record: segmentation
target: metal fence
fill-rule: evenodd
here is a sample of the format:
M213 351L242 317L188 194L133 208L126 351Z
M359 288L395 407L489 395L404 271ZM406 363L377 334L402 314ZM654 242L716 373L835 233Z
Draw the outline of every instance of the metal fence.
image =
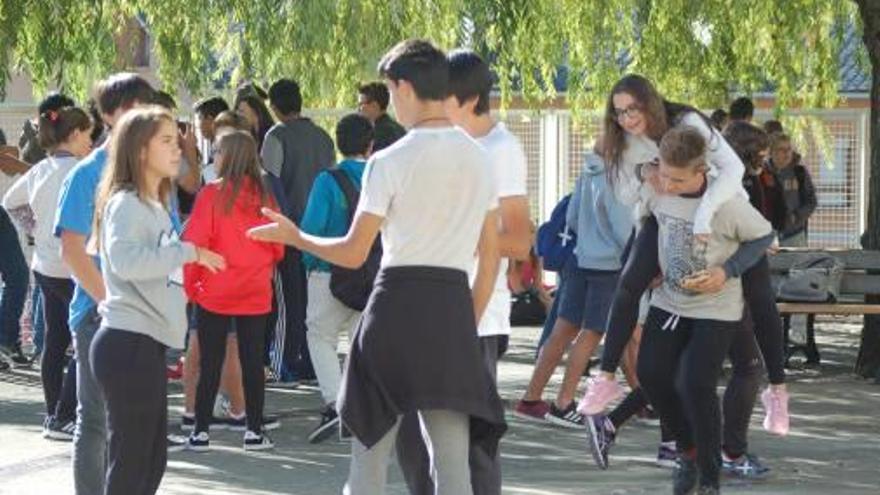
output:
M797 130L793 134L796 149L801 153L817 188L819 206L810 223L809 244L813 247L858 247L860 235L865 229L867 203L868 147L868 109L790 111L786 115L783 123ZM538 223L546 219L556 202L571 190L580 171L584 151L590 146L599 126L598 116L590 115L576 122L570 112L562 110L527 111L510 110L500 116L508 127L523 142L528 164L528 189L532 218ZM34 106L0 104L0 127L10 144L16 144L24 120L34 115ZM346 110L328 110L311 112L317 123L329 129ZM756 121L772 118L769 114L758 112Z

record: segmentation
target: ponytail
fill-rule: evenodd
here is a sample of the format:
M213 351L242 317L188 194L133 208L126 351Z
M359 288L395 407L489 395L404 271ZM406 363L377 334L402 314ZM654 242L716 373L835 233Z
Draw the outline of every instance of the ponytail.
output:
M39 143L42 148L48 151L53 150L66 141L75 130L88 131L92 126L92 120L86 111L80 108L72 106L68 106L55 110L48 110L39 115Z

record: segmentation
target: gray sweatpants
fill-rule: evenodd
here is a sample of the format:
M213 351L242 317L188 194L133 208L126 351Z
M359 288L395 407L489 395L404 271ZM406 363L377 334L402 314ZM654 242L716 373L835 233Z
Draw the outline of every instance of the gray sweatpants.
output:
M410 493L414 495L435 495L428 454L420 434L419 422L414 416L407 415L402 418L397 441L397 457L405 478ZM469 448L469 464L471 472L472 490L475 495L500 495L502 482L500 454L496 453L494 458L489 456L482 448ZM485 367L490 374L493 382L497 383L497 364L507 348L508 335L497 335L478 338Z
M73 339L75 348L77 372L77 417L73 443L73 467L76 495L92 495L104 493L106 474L107 431L105 403L99 386L92 370L90 355L90 345L101 323L94 309L77 325Z
M423 441L428 447L430 462L430 473L434 483L434 492L438 495L472 495L470 472L468 461L469 437L469 418L465 414L447 410L425 410L418 413ZM401 424L401 417L395 424L380 441L368 449L355 438L352 439L352 453L349 479L343 491L344 495L383 495L386 484L389 459Z

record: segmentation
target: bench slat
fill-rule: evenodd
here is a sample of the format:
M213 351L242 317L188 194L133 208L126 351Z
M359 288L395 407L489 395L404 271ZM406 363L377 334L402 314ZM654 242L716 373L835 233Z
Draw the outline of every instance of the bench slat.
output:
M823 303L819 304L811 303L787 303L781 302L776 304L781 314L782 313L828 314L845 315L880 314L880 305L862 304L839 304Z
M865 273L849 272L844 272L841 284L841 293L854 294L880 294L880 275L870 275ZM780 280L784 275L780 274L771 274L773 286L778 287Z

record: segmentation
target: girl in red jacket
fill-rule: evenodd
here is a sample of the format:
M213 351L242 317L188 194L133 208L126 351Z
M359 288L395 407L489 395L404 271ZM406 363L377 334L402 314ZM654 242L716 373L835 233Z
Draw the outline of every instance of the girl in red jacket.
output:
M225 354L227 333L233 329L237 333L245 396L247 424L244 440L244 450L262 450L274 446L262 430L264 395L263 359L267 321L272 302L272 276L275 264L283 258L283 245L254 242L246 237L247 230L263 223L260 211L262 206L277 207L262 181L256 143L249 133L232 130L217 137L215 163L219 178L200 189L183 238L196 245L221 254L227 261L227 270L215 274L195 264L186 265L184 276L186 294L197 306L198 338L201 346L200 373L196 395L196 423L188 442L190 450L205 451L209 445L209 427Z

